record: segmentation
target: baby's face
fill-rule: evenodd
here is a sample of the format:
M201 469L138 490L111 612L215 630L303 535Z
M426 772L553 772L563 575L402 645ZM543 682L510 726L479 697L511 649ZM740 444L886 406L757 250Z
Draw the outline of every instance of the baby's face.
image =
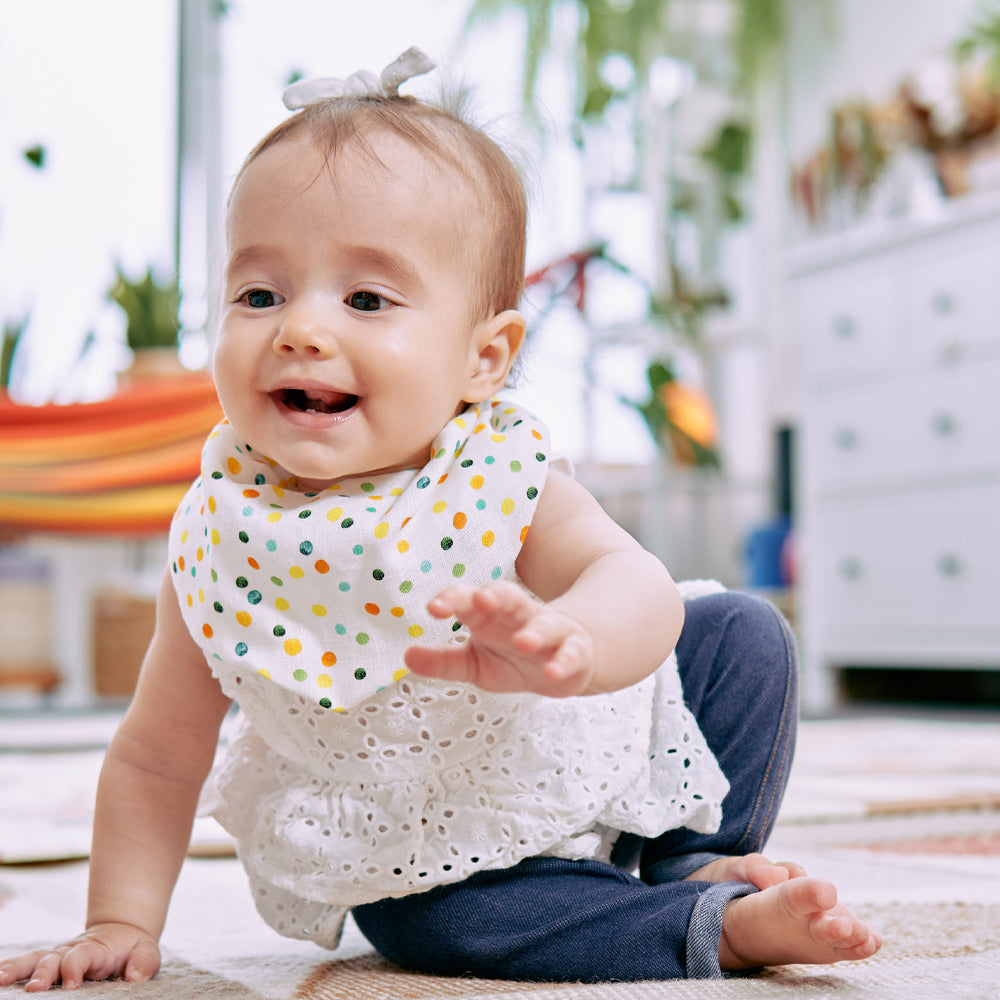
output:
M282 141L262 153L244 172L231 199L223 308L215 362L215 379L225 413L243 440L299 478L301 489L318 491L345 477L423 466L434 438L465 401L479 401L469 381L478 364L470 302L475 251L473 198L464 185L394 137L378 135L370 139L386 170L349 150L338 153L333 170L305 136Z

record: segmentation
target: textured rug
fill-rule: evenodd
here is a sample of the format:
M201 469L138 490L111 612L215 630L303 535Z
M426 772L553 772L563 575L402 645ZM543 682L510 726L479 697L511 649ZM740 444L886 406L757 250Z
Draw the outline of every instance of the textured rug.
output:
M163 939L165 961L160 975L150 984L87 983L80 992L86 997L203 998L210 1000L304 1000L411 998L418 1000L473 997L536 1000L713 1000L717 998L829 997L850 1000L996 998L1000 990L1000 726L979 722L948 722L877 718L805 723L785 808L767 852L776 859L792 858L836 882L844 899L884 933L885 948L872 961L824 967L794 966L718 981L585 985L555 985L431 977L407 973L375 955L351 923L340 950L330 953L274 935L255 915L237 862L230 858L193 858L185 865ZM0 956L77 933L84 909L86 865L76 862L0 866ZM61 803L72 802L74 828L89 821L82 788L88 780L70 758L10 748L0 758L0 774L21 774L16 786L37 791L21 794L17 823L0 824L8 850L26 853L33 829L57 821ZM0 989L0 997L23 995L19 988Z

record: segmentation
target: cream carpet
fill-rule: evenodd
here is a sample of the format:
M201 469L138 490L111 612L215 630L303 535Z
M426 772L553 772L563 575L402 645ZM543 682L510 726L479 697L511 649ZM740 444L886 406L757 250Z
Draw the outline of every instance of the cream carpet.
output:
M875 960L827 967L796 966L718 981L583 985L544 985L411 975L379 958L350 923L341 948L333 954L276 936L255 916L238 864L231 858L193 858L185 865L163 939L165 962L160 975L150 984L87 983L80 992L86 997L203 998L224 1000L358 1000L459 998L557 1000L598 997L613 1000L827 997L851 1000L990 998L1000 997L1000 727L993 723L868 718L805 723L785 809L769 848L772 857L798 859L812 872L833 878L846 901L882 930L886 944ZM82 860L0 866L0 956L78 932L84 907L86 867ZM23 844L17 845L15 825L0 823L0 849L21 856L31 853L32 826L58 825L59 799L76 803L67 828L81 826L81 795L88 778L54 753L0 754L0 772L32 773L33 807L24 795L4 811L6 821L16 812ZM23 995L20 988L0 988L0 998ZM38 787L52 789L48 806L37 795ZM60 775L76 787L60 791Z

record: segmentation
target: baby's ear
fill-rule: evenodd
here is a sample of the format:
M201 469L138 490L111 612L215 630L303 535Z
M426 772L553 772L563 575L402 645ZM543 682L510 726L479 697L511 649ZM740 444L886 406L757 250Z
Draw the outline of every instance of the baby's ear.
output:
M477 325L474 331L471 347L472 357L472 371L463 401L471 403L479 402L490 397L503 388L515 359L524 341L527 323L521 313L515 310L506 310Z

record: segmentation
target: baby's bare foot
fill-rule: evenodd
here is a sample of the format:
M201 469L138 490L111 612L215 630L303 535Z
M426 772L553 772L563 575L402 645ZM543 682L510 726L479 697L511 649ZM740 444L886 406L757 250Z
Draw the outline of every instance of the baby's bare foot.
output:
M805 870L798 864L787 862L774 863L761 854L756 853L740 856L733 856L718 858L689 875L688 880L706 881L716 883L733 881L751 884L761 890L786 881L790 878L805 876Z
M836 888L826 880L809 877L797 877L729 902L724 912L719 954L721 968L731 970L781 964L829 964L846 960L861 960L872 956L881 946L881 938L847 907L838 902Z

